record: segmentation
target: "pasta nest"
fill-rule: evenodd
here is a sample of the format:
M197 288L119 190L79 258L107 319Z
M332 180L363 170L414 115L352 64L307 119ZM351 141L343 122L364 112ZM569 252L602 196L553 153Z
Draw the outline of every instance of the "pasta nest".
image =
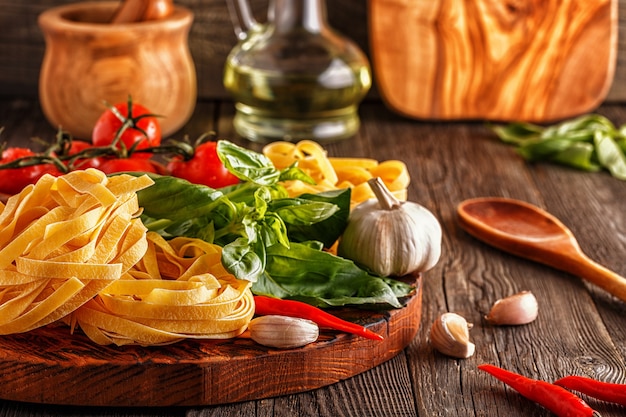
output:
M220 261L221 248L196 239L163 240L159 235L147 231L141 220L136 192L153 184L148 176L117 175L109 177L94 168L83 171L74 171L59 177L45 175L35 184L29 186L0 206L0 334L22 333L56 322L79 326L95 343L156 345L171 343L187 338L219 338L232 337L244 331L254 312L253 299L247 282L238 280L224 270Z

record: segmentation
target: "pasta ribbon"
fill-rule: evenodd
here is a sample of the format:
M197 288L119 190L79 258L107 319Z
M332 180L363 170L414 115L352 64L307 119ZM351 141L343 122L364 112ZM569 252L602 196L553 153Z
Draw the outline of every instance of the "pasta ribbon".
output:
M180 237L167 241L154 232L148 232L140 219L136 192L154 183L148 176L117 175L109 177L97 170L89 169L84 171L75 171L59 177L47 175L0 206L0 334L21 333L58 321L68 323L74 331L77 325L91 340L99 344L117 344L164 345L187 338L208 339L232 338L244 332L254 313L254 299L248 281L238 280L221 265L221 247L197 239Z
M316 182L315 186L298 180L285 181L284 185L291 197L296 197L304 193L316 193L338 189L351 188L351 205L354 206L375 196L366 181L374 177L380 177L391 192L399 199L403 201L407 199L407 189L410 179L407 167L402 161L392 160L380 162L376 160L367 158L342 158L328 157L326 151L317 142L306 140L295 143L281 141L273 142L263 147L263 152L274 164L279 169L283 169L297 163L297 166L310 176Z
M147 232L148 248L145 256L122 277L103 290L92 300L73 313L72 322L78 325L95 342L101 344L118 344L161 345L173 343L186 338L203 339L222 339L235 337L244 332L254 313L254 301L249 282L237 279L226 271L221 263L221 247L198 239L181 237L166 241L155 232Z
M59 177L45 175L35 184L27 186L20 193L9 198L6 205L0 203L0 311L0 334L22 333L51 323L69 315L123 275L142 258L148 246L145 227L138 217L139 211L136 192L154 183L148 176L135 177L124 175L109 178L99 170L89 169L84 171L75 171Z

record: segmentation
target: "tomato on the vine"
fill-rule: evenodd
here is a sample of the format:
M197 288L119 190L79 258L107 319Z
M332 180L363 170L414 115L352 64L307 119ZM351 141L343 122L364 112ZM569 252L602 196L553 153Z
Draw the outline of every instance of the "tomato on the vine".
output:
M73 155L83 151L93 146L90 143L86 141L73 139L71 142L68 153L69 155Z
M89 168L99 168L106 159L106 157L102 157L78 158L72 161L71 168L81 170ZM68 153L70 156L75 155L92 147L92 144L88 142L79 140L72 140Z
M157 162L148 159L138 158L117 158L113 159L107 159L97 168L106 174L110 174L122 172L143 172L161 174L161 175L166 174L165 168Z
M63 174L57 167L49 163L45 163L18 168L0 169L0 192L5 194L12 195L17 194L23 190L27 185L35 183L46 173L56 176ZM30 148L10 147L2 151L2 157L0 160L0 164L5 164L21 158L37 156Z
M104 111L96 122L92 134L92 144L95 146L109 146L114 142L118 132L126 126L119 139L116 149L121 149L123 145L126 149L130 149L137 143L135 150L143 149L160 145L161 141L161 128L157 116L153 115L147 108L142 105L129 100L129 102L119 103ZM143 158L150 158L151 154L147 152L133 153L132 157ZM123 117L118 117L116 112Z
M228 171L219 158L216 151L217 143L212 141L202 143L196 147L194 155L191 159L186 160L181 156L176 156L167 164L167 168L171 175L184 179L192 183L206 185L213 188L219 188L238 183L239 179L229 171Z

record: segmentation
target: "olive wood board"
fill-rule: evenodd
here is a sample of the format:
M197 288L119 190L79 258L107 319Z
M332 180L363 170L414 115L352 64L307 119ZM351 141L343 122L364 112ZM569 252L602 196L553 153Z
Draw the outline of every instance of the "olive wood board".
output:
M380 94L389 108L403 115L419 119L454 120L479 120L545 122L563 119L591 111L604 100L613 81L617 57L618 21L618 0L578 0L546 1L540 0L505 2L486 0L443 1L369 0L368 7L370 45L373 71Z
M0 398L14 401L61 405L94 406L190 406L223 404L274 397L308 391L332 384L366 371L394 357L413 340L419 328L422 306L422 275L409 278L415 281L415 292L405 300L404 308L380 311L369 311L353 308L341 308L332 312L338 316L363 325L384 336L384 340L377 341L321 328L318 341L298 349L277 349L260 346L245 335L234 339L215 341L198 341L188 340L165 346L153 347L129 346L98 346L77 331L71 335L67 326L51 326L20 334L0 336Z

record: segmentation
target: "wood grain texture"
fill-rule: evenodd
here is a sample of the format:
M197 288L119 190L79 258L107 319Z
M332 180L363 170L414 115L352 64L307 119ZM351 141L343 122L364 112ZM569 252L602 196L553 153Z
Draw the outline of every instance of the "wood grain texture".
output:
M442 257L438 265L424 275L421 319L417 335L402 352L378 366L337 383L302 393L221 405L185 407L89 407L55 406L0 400L0 417L248 417L280 417L303 416L340 417L386 416L393 417L464 417L473 416L552 417L550 412L518 395L476 368L480 363L493 363L529 376L551 381L568 374L581 374L626 384L626 333L624 327L626 304L568 274L507 254L480 242L461 229L456 218L456 204L470 197L501 196L522 199L544 208L562 220L577 237L583 250L593 258L622 275L626 274L623 255L626 250L626 184L605 173L586 173L547 163L527 163L509 146L499 141L486 125L476 122L443 123L406 119L388 110L382 103L369 100L361 106L362 128L355 139L327 145L329 155L371 157L380 160L399 158L406 162L412 179L409 189L409 198L424 205L440 219L444 233ZM455 360L439 354L429 345L428 330L435 318L447 311L458 312L474 324L470 336L477 347L476 354L467 360ZM49 137L55 133L45 121L35 100L0 100L0 117L7 127L2 137L12 144L20 143L33 135ZM539 318L530 325L518 327L497 327L488 325L483 319L493 300L522 290L533 290L539 302ZM239 144L257 146L236 138L232 126L233 107L231 102L200 102L192 119L183 129L193 137L207 129L215 129L222 138L232 139ZM626 106L603 105L597 111L619 125L626 122ZM624 417L624 407L593 401L594 407L605 417Z
M375 341L332 331L322 331L318 341L297 349L276 349L264 347L243 336L236 339L204 342L186 341L162 347L127 346L122 348L95 345L81 333L71 335L66 326L50 326L19 334L0 337L0 398L12 400L48 404L103 406L136 406L211 405L253 400L308 391L341 381L379 365L397 355L414 339L420 324L422 296L421 277L414 277L415 291L403 308L379 312L360 310L342 309L335 313L347 320L361 324L384 336L385 340Z
M74 0L40 0L25 2L17 2L10 0L0 0L0 23L3 29L0 34L0 95L19 95L25 97L37 97L37 83L44 52L43 36L37 25L37 16L47 8L62 4L74 3ZM236 41L224 0L180 0L175 3L191 8L195 14L189 41L190 47L198 75L198 94L200 98L209 99L229 98L222 85L222 72L226 56ZM327 3L330 25L357 42L362 49L371 56L368 30L369 8L368 2L361 0L345 0L339 2L335 1ZM619 28L617 64L613 83L607 97L607 101L613 102L626 100L626 0L618 0L619 6L618 18ZM251 0L255 11L261 20L268 0ZM376 83L370 93L370 97L379 97Z
M603 101L613 80L617 50L617 2L612 0L572 0L555 2L535 1L469 1L451 0L432 2L409 2L402 0L370 0L371 51L374 70L380 94L391 108L407 116L425 119L470 119L548 121L574 116L594 109Z

